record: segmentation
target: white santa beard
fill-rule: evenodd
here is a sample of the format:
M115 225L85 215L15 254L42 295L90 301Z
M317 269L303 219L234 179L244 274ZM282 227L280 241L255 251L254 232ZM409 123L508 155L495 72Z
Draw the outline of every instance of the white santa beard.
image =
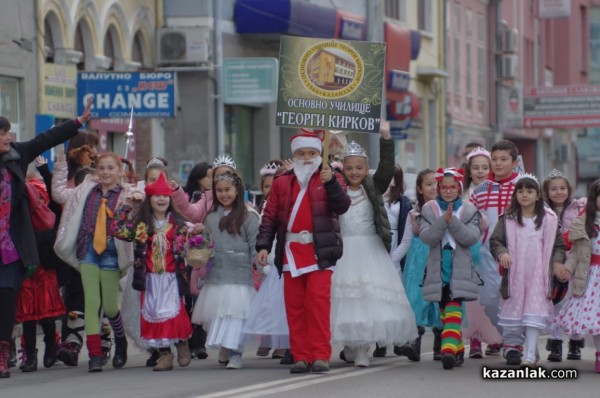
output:
M294 173L296 176L301 187L306 187L311 177L321 164L322 158L318 157L309 161L293 158ZM311 163L304 164L308 162Z

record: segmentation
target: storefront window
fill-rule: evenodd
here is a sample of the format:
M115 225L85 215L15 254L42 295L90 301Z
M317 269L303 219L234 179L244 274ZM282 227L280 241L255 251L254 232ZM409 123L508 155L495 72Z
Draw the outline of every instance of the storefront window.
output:
M230 105L232 106L225 106L225 152L231 155L237 164L237 169L243 180L246 187L254 185L254 181L258 178L254 172L254 161L253 157L255 145L254 145L253 122L252 107Z
M18 79L0 76L0 114L8 119L11 124L11 132L15 133L17 141L20 139L19 134L20 134L19 127L19 106L18 108L19 100L19 83Z

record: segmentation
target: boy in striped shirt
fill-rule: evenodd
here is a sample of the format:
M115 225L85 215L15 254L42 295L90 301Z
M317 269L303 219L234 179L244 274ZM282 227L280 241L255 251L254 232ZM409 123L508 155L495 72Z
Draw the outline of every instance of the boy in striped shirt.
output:
M521 361L521 355L523 340L522 333L518 331L503 330L498 324L498 311L500 300L499 288L501 279L498 269L498 261L490 254L489 238L497 223L499 217L509 205L518 174L512 170L517 166L518 149L512 141L502 140L492 146L491 155L491 172L488 180L480 184L473 193L470 200L486 219L489 225L483 236L480 252L481 256L481 277L485 283L480 288L480 303L484 308L486 314L502 335L504 340L504 354L509 365L519 365ZM498 350L494 347L488 347L486 354L497 354Z

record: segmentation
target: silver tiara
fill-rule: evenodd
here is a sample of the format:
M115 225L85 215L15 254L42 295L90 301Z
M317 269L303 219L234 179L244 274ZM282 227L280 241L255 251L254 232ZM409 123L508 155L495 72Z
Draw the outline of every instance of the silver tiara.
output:
M532 174L526 173L522 173L524 174L520 174L515 182L515 183L525 178L532 179L537 185L539 189L540 185L538 179Z
M224 155L219 156L214 160L213 165L213 170L219 167L223 166L227 166L233 169L233 170L237 170L235 161L228 155L224 154Z
M343 158L351 156L358 156L362 157L367 158L366 152L365 151L359 144L354 141L350 142L345 149L342 154L342 158Z
M221 174L214 179L216 181L214 182L221 181L230 181L234 183L236 182L236 179L234 175L228 172L226 173Z
M273 163L268 163L263 166L260 171L261 178L262 177L275 175L279 167L276 163L272 162Z
M559 178L566 178L564 174L559 170L555 169L552 169L548 175L547 174L546 180L550 179Z
M157 158L153 158L147 163L146 168L149 168L153 166L165 167L165 165L163 161Z

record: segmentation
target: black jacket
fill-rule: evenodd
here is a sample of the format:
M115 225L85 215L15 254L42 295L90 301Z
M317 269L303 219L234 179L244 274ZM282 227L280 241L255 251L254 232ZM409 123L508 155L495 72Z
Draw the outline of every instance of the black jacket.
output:
M12 178L11 188L12 192L10 222L10 235L21 258L21 262L24 267L35 266L39 264L39 259L36 242L29 211L29 202L24 191L25 177L28 165L39 155L73 137L77 134L80 123L73 121L68 121L60 125L56 126L28 141L11 143L11 147L9 151L0 155L0 170L5 167L11 174Z

